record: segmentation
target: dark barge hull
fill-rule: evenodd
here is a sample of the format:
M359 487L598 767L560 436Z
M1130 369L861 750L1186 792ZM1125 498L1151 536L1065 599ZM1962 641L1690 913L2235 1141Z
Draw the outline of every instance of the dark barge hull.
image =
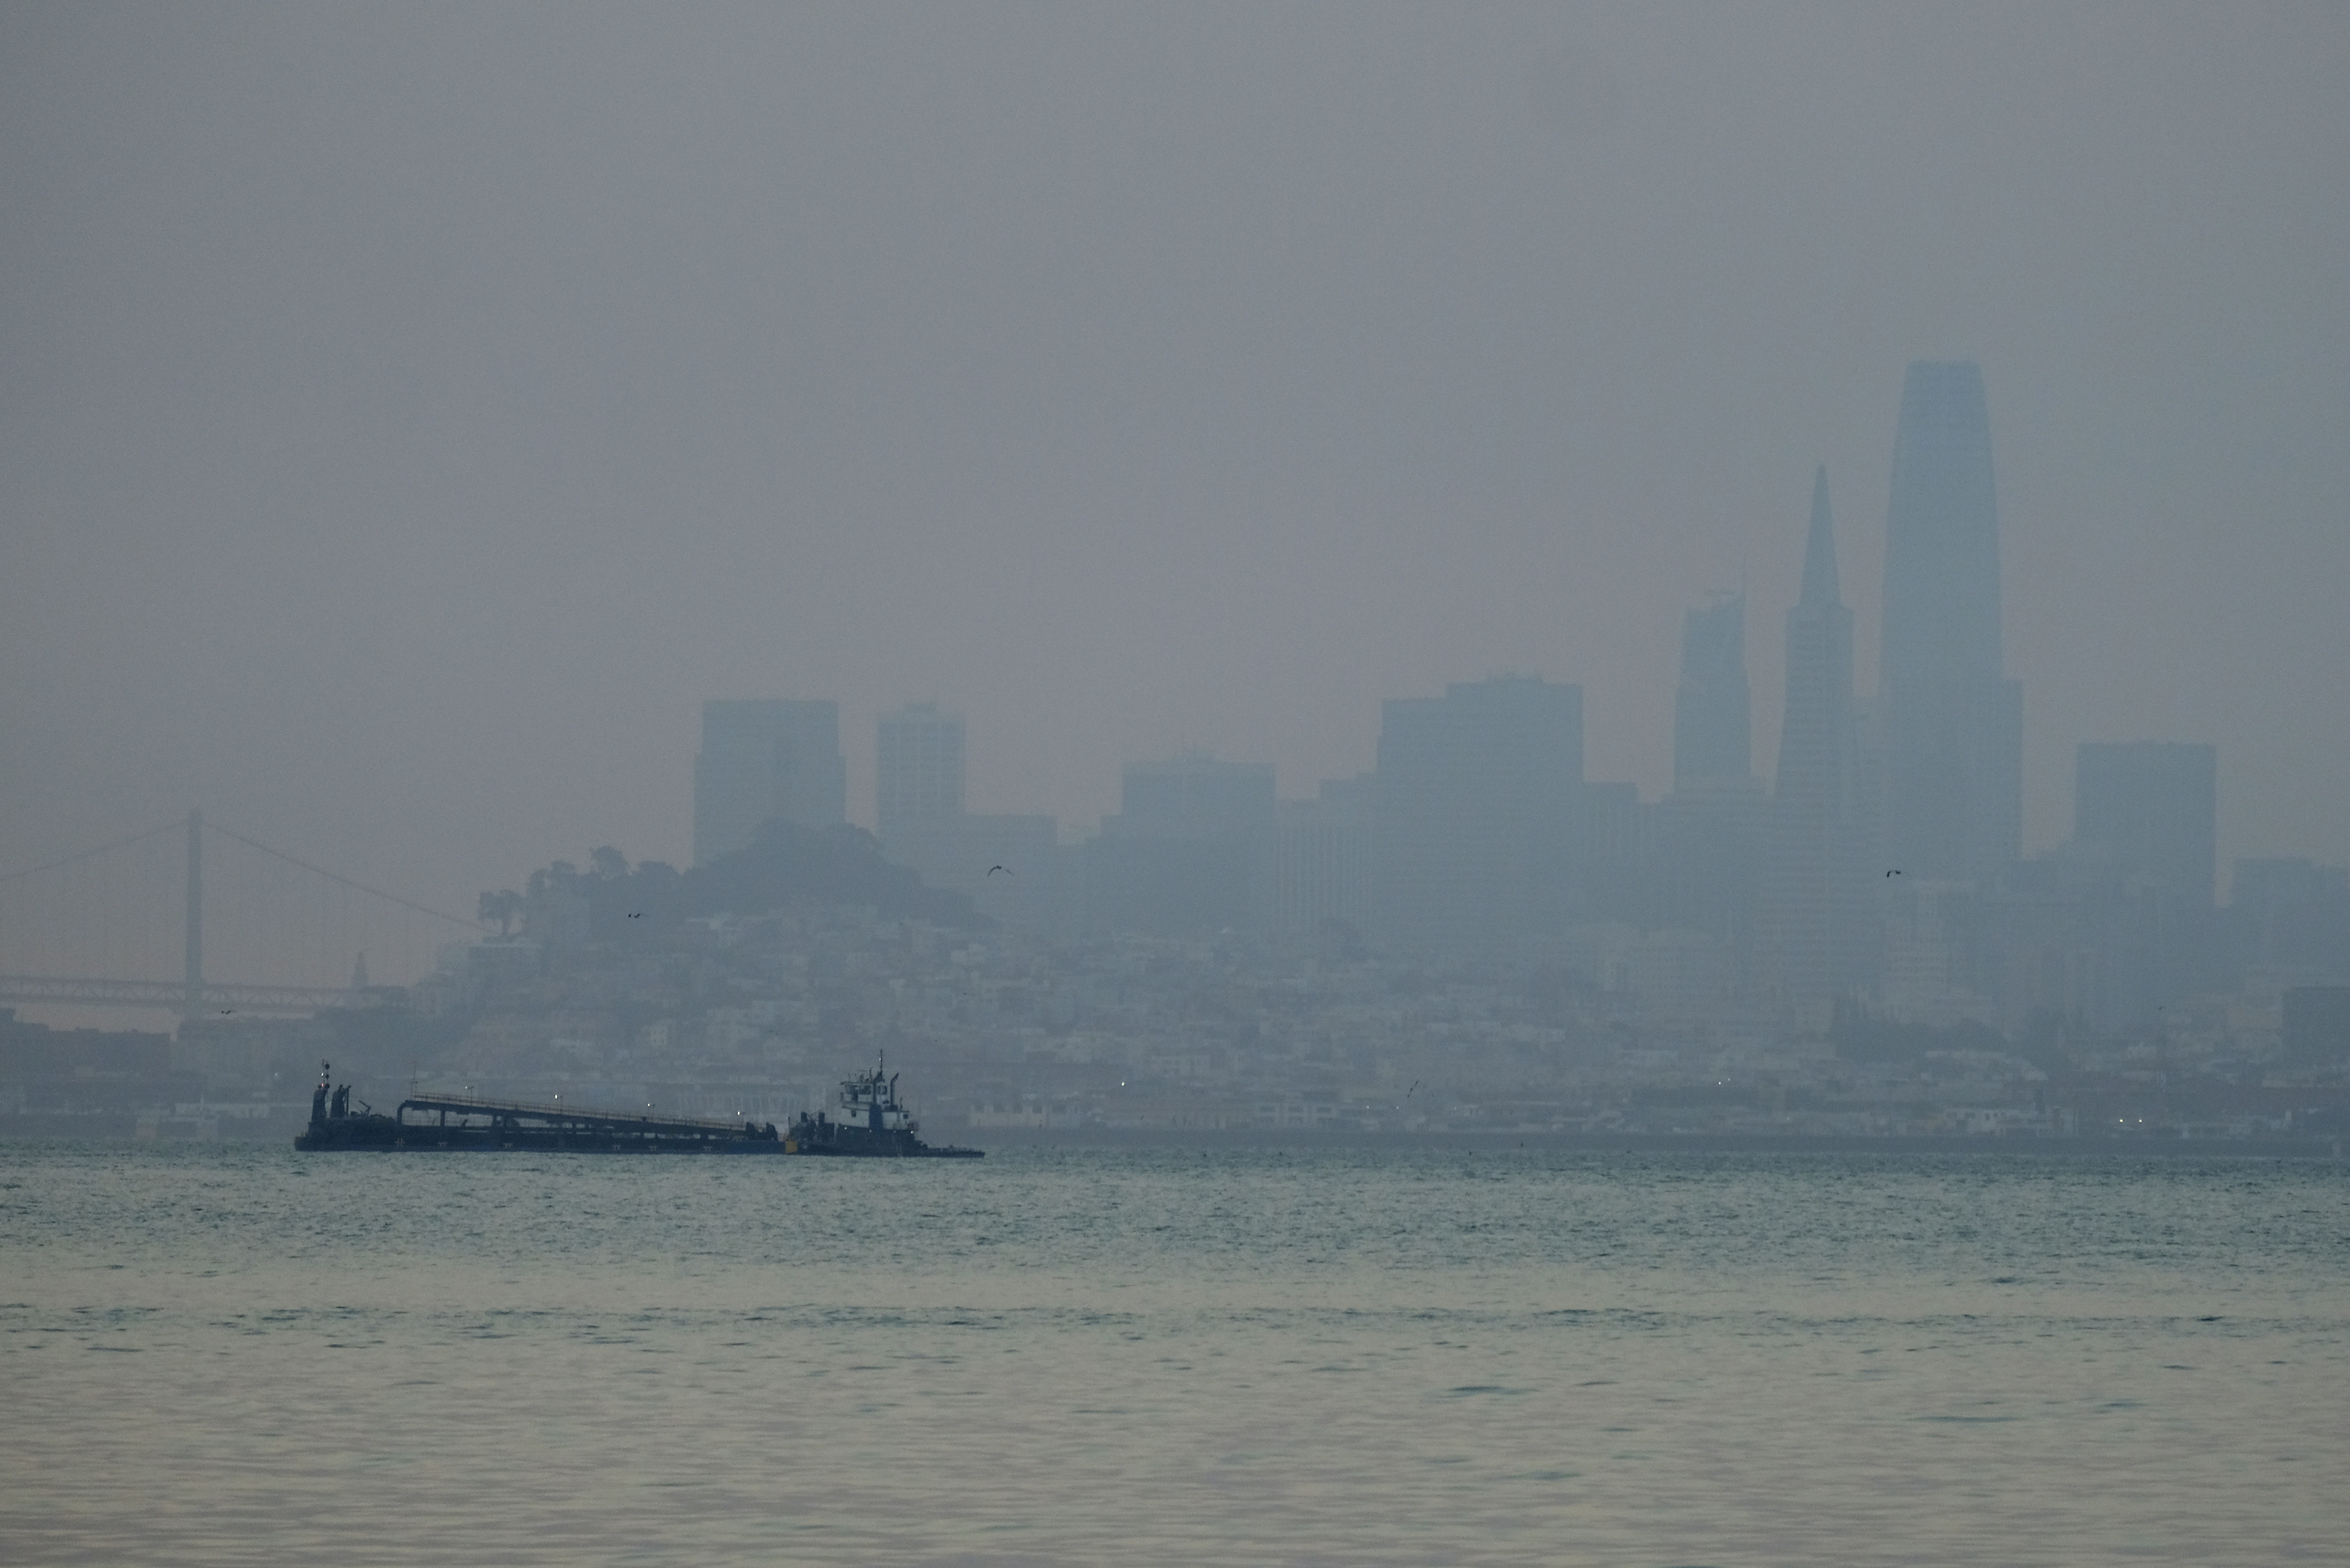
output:
M522 1150L588 1153L638 1153L904 1158L979 1158L983 1151L950 1147L934 1147L900 1130L877 1132L837 1123L801 1124L782 1134L771 1125L689 1118L640 1116L462 1096L421 1096L405 1101L392 1116L367 1111L329 1114L321 1095L309 1123L294 1139L296 1150L307 1152L408 1152ZM804 1128L819 1136L802 1137Z

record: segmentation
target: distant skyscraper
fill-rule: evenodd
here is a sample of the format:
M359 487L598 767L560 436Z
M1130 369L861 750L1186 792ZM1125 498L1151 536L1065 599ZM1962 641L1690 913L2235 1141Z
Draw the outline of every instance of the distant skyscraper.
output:
M1128 763L1123 769L1120 813L1103 821L1101 835L1087 846L1087 921L1096 929L1169 935L1263 929L1270 917L1273 856L1277 816L1274 770L1271 764L1223 762L1202 753L1166 760Z
M1785 701L1766 847L1757 956L1762 976L1794 998L1812 1000L1835 997L1866 981L1870 891L1862 856L1853 713L1852 616L1841 601L1825 470L1817 470L1799 599L1786 618Z
M846 764L839 747L837 703L828 701L747 700L706 701L703 705L702 747L695 762L693 848L697 866L750 845L763 823L778 818L817 828L846 821Z
M1886 724L1884 803L1887 857L1906 876L1989 883L2020 857L2022 702L2020 684L2003 676L1997 511L1983 378L1974 363L1916 362L1908 367L1900 410L1887 516L1881 649Z
M1745 662L1744 595L1717 594L1710 604L1685 613L1676 695L1672 791L1660 802L1631 810L1644 825L1638 854L1609 854L1605 841L1611 836L1604 819L1623 810L1602 808L1599 784L1586 795L1593 810L1586 840L1591 915L1651 927L1711 933L1742 952L1751 931L1766 793L1752 773L1751 697Z
M1704 607L1690 609L1685 614L1675 711L1673 790L1676 794L1694 794L1729 789L1743 791L1752 787L1752 737L1751 700L1744 659L1744 603L1742 594L1724 594Z
M2320 865L2305 858L2246 858L2234 861L2229 915L2238 960L2248 967L2303 982L2350 983L2350 867Z
M1443 697L1385 701L1372 786L1374 818L1374 914L1382 936L1409 950L1490 952L1518 938L1561 929L1576 911L1584 782L1582 690L1527 676L1451 685Z
M877 828L885 843L915 822L961 815L964 806L964 730L962 717L941 711L935 703L913 704L879 720L877 740Z
M2076 754L2075 833L2063 850L2030 867L2017 896L2002 899L1998 919L1985 929L1993 940L2006 942L2040 889L2063 899L2063 923L2041 936L2037 951L2002 961L1994 971L2066 978L2062 998L2048 996L2044 979L2030 1003L2078 1013L2090 1027L2110 1032L2151 1023L2162 1007L2218 982L2226 962L2214 898L2216 847L2216 747L2147 742L2079 745Z
M1121 811L1116 821L1128 832L1161 837L1198 838L1243 836L1260 831L1271 824L1274 809L1274 770L1271 764L1226 762L1204 753L1190 753L1166 761L1128 762L1122 770Z
M2079 851L2111 860L2137 881L2171 898L2184 914L2201 915L2214 909L2216 876L2216 746L2145 742L2121 744L2082 743L2077 750L2074 845Z
M1359 932L1367 912L1368 876L1372 840L1372 797L1369 775L1323 783L1315 800L1277 802L1269 925L1275 931L1292 934L1320 932L1328 922L1340 921Z

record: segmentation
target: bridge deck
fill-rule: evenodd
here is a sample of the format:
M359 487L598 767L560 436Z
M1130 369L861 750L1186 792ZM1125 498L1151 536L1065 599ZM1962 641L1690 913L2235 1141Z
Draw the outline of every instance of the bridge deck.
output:
M191 995L185 981L119 980L88 977L0 975L0 1002L67 1004L143 1008L179 1012L186 1009ZM233 982L204 981L198 987L197 1008L255 1013L307 1013L360 1002L370 994L340 988L250 985Z

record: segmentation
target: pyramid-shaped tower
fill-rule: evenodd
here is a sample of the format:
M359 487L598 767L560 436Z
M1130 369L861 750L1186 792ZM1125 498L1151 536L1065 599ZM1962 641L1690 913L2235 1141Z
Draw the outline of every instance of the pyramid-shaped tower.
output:
M1841 601L1826 473L1817 470L1798 602L1786 617L1785 701L1765 849L1762 907L1758 923L1756 957L1761 979L1796 1001L1835 999L1868 979L1871 895L1864 857L1853 716L1853 616Z

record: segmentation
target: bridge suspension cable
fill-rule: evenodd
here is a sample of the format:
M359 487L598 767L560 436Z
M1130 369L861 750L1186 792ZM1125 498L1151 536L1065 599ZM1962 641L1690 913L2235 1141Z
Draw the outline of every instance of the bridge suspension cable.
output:
M470 929L485 930L490 929L478 919L450 914L371 887L315 865L214 823L208 822L203 825L211 830L305 871L349 888L375 897L415 912Z
M0 884L5 884L91 859L162 835L182 830L185 825L182 819L174 821L48 862L0 874Z
M0 1001L88 1006L171 1007L183 1013L307 1011L347 1000L366 984L368 948L390 947L393 978L405 981L432 968L433 947L452 935L488 930L486 925L333 871L190 811L187 817L0 876L10 895L0 909ZM239 845L259 856L241 870L234 857L207 857L207 837ZM166 981L160 973L172 927L178 927L179 978ZM184 831L183 858L159 846L135 847ZM208 943L206 926L224 919L220 940ZM206 972L214 965L242 978L224 981ZM331 984L346 967L351 977L347 984ZM300 874L270 873L273 862Z

